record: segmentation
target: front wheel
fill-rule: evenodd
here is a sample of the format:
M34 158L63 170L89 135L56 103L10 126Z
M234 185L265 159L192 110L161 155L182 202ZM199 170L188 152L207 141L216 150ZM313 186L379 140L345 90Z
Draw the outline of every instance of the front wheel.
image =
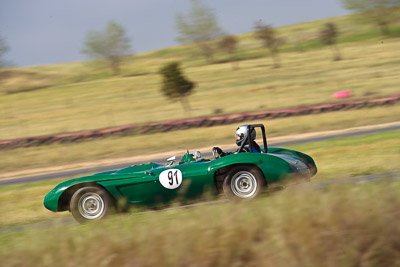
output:
M263 174L258 169L250 167L244 166L240 166L233 169L229 172L224 180L223 185L223 191L226 196L230 199L234 200L245 199L250 199L258 196L261 192L265 184L265 180Z
M100 188L92 186L87 186L89 187L84 187L76 191L73 195L70 202L70 209L73 216L77 221L81 223L86 221L97 220L104 218L109 212L111 207L111 201L110 197L107 192Z

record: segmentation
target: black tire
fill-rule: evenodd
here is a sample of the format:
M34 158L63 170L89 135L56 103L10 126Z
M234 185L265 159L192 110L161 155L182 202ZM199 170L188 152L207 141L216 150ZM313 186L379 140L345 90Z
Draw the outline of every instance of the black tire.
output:
M99 187L91 186L81 188L74 193L71 199L70 204L70 209L73 216L78 222L82 223L88 221L98 220L102 219L107 216L110 212L111 206L112 205L111 198L106 191Z
M263 175L260 170L254 167L246 166L238 166L229 171L224 180L223 185L223 191L227 198L232 200L236 200L251 199L257 197L262 191L266 183L265 179Z

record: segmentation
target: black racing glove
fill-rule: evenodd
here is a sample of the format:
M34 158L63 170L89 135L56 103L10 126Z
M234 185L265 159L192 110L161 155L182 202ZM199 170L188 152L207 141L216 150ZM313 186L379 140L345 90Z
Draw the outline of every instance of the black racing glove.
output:
M224 153L221 148L217 147L213 147L213 151L214 150L220 155L224 154Z
M221 149L218 147L214 147L213 150L215 150L221 158L222 157L224 156L234 154L231 152L225 152Z

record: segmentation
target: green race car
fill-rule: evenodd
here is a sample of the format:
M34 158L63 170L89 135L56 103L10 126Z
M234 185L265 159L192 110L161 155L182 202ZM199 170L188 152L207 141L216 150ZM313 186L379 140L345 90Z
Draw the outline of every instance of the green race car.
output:
M144 206L149 208L166 206L172 201L177 200L184 202L201 197L206 191L216 196L222 192L230 199L248 199L253 198L260 194L262 189L271 185L288 180L299 180L308 179L316 174L317 169L313 159L309 156L297 151L280 148L268 148L264 126L261 124L241 125L236 132L237 143L239 147L236 152L224 152L217 147L213 147L213 159L202 159L200 152L192 153L186 152L179 163L174 157L169 158L166 165L151 163L132 166L118 170L104 172L84 177L68 180L59 184L44 197L44 206L51 211L58 212L69 210L77 221L81 222L102 219L122 202ZM262 131L263 148L259 147L255 141L256 129Z

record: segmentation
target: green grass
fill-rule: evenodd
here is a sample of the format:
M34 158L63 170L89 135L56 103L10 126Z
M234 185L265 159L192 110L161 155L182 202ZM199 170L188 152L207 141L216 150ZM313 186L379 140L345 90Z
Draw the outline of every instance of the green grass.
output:
M203 206L180 210L168 210L154 213L114 216L102 222L83 225L72 224L51 226L46 229L31 229L0 234L0 256L3 266L187 266L361 266L396 266L400 264L400 258L398 253L400 229L398 225L400 198L400 183L392 183L338 186L322 191L314 189L287 190L273 195L252 201Z
M71 214L66 213L56 215L44 208L43 201L44 196L58 183L62 181L61 179L48 181L40 182L29 184L2 186L0 189L0 199L2 203L0 209L3 213L0 219L0 227L1 227L32 223L40 221L53 220L51 219L67 217Z
M400 171L400 149L399 130L348 138L343 138L333 139L325 141L295 146L295 149L311 155L317 163L318 171L316 178L323 180L357 176L396 171Z
M0 134L0 139L6 139L98 128L136 123L142 123L201 116L213 115L218 108L223 113L251 111L332 102L332 93L339 90L351 90L356 98L374 97L399 93L398 86L400 66L394 58L400 42L398 38L380 38L371 25L358 25L353 23L351 17L340 17L288 26L277 29L279 36L286 37L286 44L281 47L282 68L272 69L272 63L267 50L261 47L261 43L255 40L252 33L240 35L240 47L238 53L240 60L240 70L232 71L230 62L207 65L191 45L168 48L127 57L121 75L113 77L104 65L95 63L99 68L93 69L89 63L80 62L30 67L7 70L0 73ZM184 114L179 103L167 101L160 91L160 78L156 71L166 63L175 60L181 61L186 76L198 85L189 100L193 109L190 114ZM333 63L330 49L315 41L318 29L327 21L334 21L341 30L339 47L343 55L343 60ZM216 62L226 61L228 56L220 54L215 57ZM4 93L19 90L27 91L22 93L10 94ZM304 52L296 52L300 43ZM44 88L39 90L29 91L36 88Z
M97 161L96 160L146 155L174 150L183 151L196 149L209 146L209 152L214 145L233 144L233 134L238 125L234 124L214 127L184 130L162 133L116 138L97 139L92 141L79 143L63 144L5 150L1 152L0 173L16 171L27 169L60 166L58 165ZM336 112L309 116L303 116L272 120L264 120L254 121L254 123L264 123L267 128L267 134L269 138L279 136L300 134L319 131L334 130L352 127L390 122L398 120L400 113L400 105L385 107L381 107L365 110L356 110Z
M301 151L312 156L317 164L318 169L318 173L312 180L316 181L350 177L384 172L399 171L400 151L398 148L400 145L399 135L400 131L385 132L356 137L343 138L289 147L290 148ZM67 213L52 213L44 208L42 202L44 197L60 180L55 180L22 185L1 186L0 191L0 215L0 227L15 225L66 217L71 215Z

